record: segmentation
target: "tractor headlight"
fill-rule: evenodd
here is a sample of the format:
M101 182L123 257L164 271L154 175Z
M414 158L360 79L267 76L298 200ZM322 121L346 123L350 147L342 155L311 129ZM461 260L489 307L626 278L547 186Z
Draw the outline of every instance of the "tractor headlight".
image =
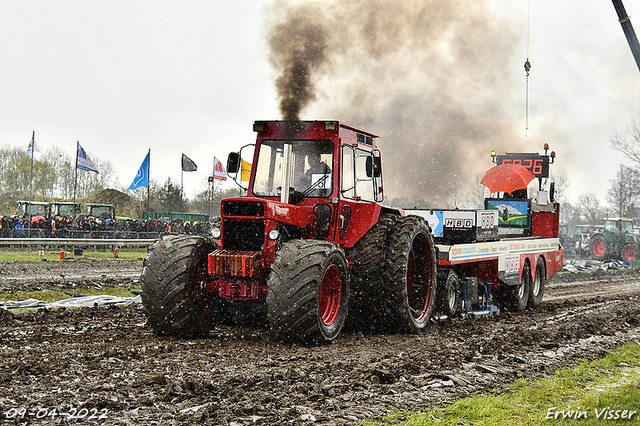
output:
M221 229L216 227L212 229L211 233L214 239L219 239L221 235Z
M279 232L276 230L271 230L268 235L271 240L275 241L277 240L279 236Z

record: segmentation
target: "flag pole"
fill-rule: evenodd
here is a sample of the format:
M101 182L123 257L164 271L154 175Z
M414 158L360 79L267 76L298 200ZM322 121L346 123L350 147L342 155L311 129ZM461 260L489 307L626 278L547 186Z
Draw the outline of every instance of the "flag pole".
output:
M148 152L149 162L148 160L147 175L147 211L150 211L150 148L149 148Z
M29 198L32 202L32 192L33 172L33 161L35 146L35 131L33 131L31 145L31 162L30 183L30 194Z
M213 216L213 195L215 191L216 193L216 158L214 155L213 160L213 169L211 175L213 179L211 182L211 207L209 207L209 214L212 218Z
M76 196L77 184L78 156L79 141L77 141L76 154L75 170L74 185L74 195L73 200L74 206L76 203Z

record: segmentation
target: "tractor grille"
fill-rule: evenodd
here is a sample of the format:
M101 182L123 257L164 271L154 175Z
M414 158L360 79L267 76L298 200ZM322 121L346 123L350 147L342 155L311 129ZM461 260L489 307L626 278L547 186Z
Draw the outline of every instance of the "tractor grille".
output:
M209 254L209 274L215 276L222 276L241 277L254 278L258 277L262 274L261 257L261 253L253 251L239 251L217 250Z
M228 250L262 251L263 249L265 234L265 221L246 221L223 219L223 249Z
M226 216L243 216L260 217L264 216L264 205L259 202L232 202L231 201L223 203L223 214Z

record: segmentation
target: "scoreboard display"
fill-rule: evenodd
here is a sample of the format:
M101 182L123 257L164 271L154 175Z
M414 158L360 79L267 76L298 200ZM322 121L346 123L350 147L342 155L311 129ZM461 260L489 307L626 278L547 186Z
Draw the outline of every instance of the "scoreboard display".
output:
M508 164L514 164L521 165L527 169L538 178L549 178L549 156L535 153L507 153L503 155L496 155L496 159L497 165Z

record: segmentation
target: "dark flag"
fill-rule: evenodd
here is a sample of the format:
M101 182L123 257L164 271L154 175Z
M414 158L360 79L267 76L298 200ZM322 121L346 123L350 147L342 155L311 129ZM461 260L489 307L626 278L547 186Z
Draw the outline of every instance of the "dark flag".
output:
M182 156L182 170L187 172L196 171L197 169L197 165L188 157L183 153Z

